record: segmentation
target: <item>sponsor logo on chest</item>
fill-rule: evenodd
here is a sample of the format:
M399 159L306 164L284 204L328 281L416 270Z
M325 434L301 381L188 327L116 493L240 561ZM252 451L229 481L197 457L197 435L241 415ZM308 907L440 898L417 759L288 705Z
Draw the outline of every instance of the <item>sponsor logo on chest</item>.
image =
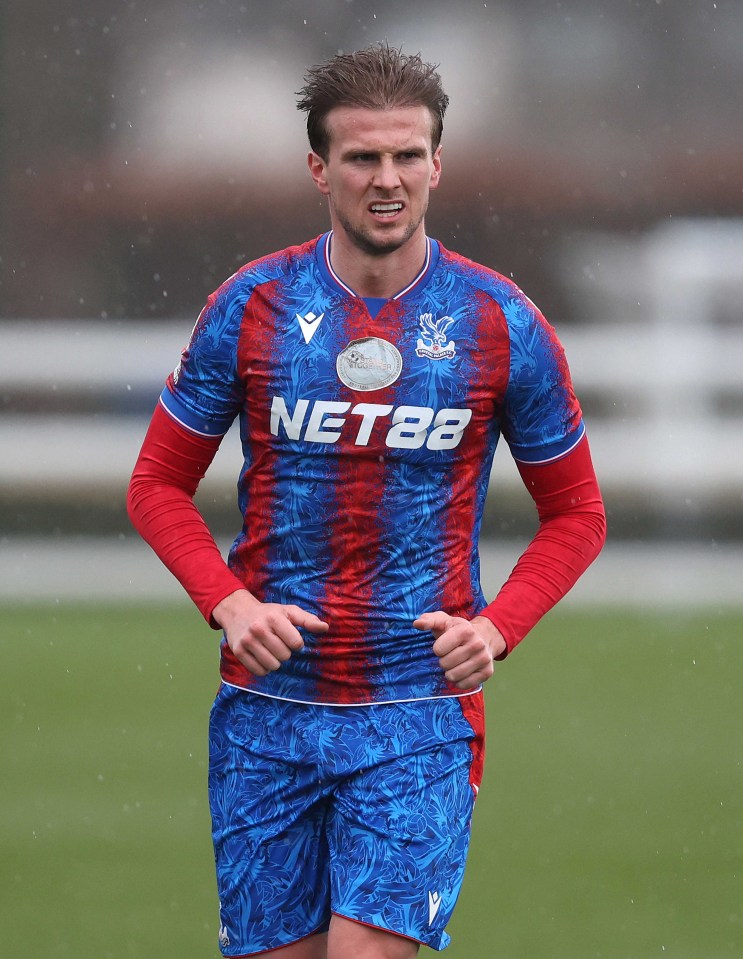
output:
M403 405L395 407L387 404L357 403L322 400L299 399L291 410L283 397L273 396L270 414L270 432L274 436L307 443L333 444L343 437L357 446L368 446L375 428L384 430L384 445L389 448L410 449L449 450L457 447L472 416L472 409L447 409L435 410L429 407Z
M398 349L391 343L379 337L366 337L351 341L337 357L336 370L339 378L348 387L357 391L372 391L381 389L393 383L399 378L403 364L402 357Z

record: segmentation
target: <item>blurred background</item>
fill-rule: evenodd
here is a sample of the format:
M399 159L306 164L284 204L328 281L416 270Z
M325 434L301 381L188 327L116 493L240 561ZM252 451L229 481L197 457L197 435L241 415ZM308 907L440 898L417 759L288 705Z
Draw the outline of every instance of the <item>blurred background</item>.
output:
M688 596L689 582L725 578L743 535L743 319L743 199L742 178L743 6L734 2L596 2L521 0L490 2L248 2L29 1L2 7L0 377L0 480L4 594L22 593L35 540L42 538L47 559L51 540L65 550L86 537L75 562L47 561L41 587L64 592L61 568L83 578L91 538L119 564L140 554L124 515L123 492L149 413L207 295L243 262L325 229L327 210L306 175L303 117L293 105L308 64L382 38L439 63L452 102L444 130L444 182L432 202L428 230L449 246L515 278L553 323L566 344L609 509L611 542L618 548L672 542L681 596ZM503 449L485 523L485 542L521 537L533 528L533 512ZM238 523L232 496L239 452L231 435L199 497L218 535L228 540ZM642 575L628 583L629 593L654 589ZM171 586L152 565L159 589ZM667 568L650 552L651 569ZM95 581L101 564L89 559ZM612 567L609 586L621 588Z
M308 64L382 38L439 63L452 102L445 126L443 186L433 198L428 230L449 246L515 278L553 323L566 344L609 509L611 541L617 546L674 542L679 581L725 576L743 533L743 318L743 205L741 95L743 91L743 6L734 2L507 2L278 2L30 1L2 11L0 377L0 522L5 540L5 593L21 588L34 539L96 538L103 549L115 539L119 563L132 536L123 511L123 492L149 413L207 295L242 262L323 231L328 216L306 173L303 117L293 106ZM485 540L520 537L533 528L533 509L502 449L485 524ZM238 521L232 496L239 455L232 435L199 496L219 537L231 537ZM83 573L80 562L55 566Z
M452 103L445 123L442 186L432 198L428 230L446 245L515 279L555 325L568 353L609 515L609 544L593 567L487 686L494 747L480 799L475 848L451 957L737 957L743 954L743 766L740 749L743 604L743 5L737 0L407 0L54 0L0 3L0 659L0 767L0 939L10 952L60 959L214 955L217 929L204 786L206 716L217 677L214 639L177 585L127 524L123 496L151 411L208 294L245 261L324 231L327 213L306 172L304 120L293 105L308 65L383 38L438 63ZM504 447L497 453L482 539L484 589L492 597L535 527L534 511ZM233 429L197 496L225 549L239 526L234 491L240 456Z

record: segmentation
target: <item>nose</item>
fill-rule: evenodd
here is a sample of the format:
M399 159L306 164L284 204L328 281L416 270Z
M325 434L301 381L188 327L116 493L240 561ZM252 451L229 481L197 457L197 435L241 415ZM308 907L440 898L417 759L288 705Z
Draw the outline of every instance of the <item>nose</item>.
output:
M393 156L382 156L375 170L373 181L373 185L381 190L388 191L395 190L400 184L400 180Z

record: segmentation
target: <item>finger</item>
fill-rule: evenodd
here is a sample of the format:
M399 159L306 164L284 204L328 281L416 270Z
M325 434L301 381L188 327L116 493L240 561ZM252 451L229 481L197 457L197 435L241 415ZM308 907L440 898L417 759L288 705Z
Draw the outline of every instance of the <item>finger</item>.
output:
M463 691L466 691L474 689L482 685L491 676L475 673L464 679L453 683L455 687Z
M457 645L452 648L448 648L443 652L439 652L437 648L440 644L439 640L434 645L433 649L439 661L440 667L445 671L449 671L454 669L469 661L471 657L471 651L461 645Z
M436 656L440 659L448 655L459 648L466 647L471 650L471 642L472 636L471 629L466 621L460 620L452 620L451 626L438 636L433 645L433 650Z
M241 643L238 652L238 657L257 675L263 675L276 670L281 666L281 660L274 653L265 640L254 637L250 641ZM259 672L254 667L258 667L263 672ZM282 645L283 649L287 653L286 647ZM285 655L285 659L290 657Z
M245 631L233 636L233 640L228 639L233 650L240 658L251 657L264 671L269 672L278 669L282 662L290 658L293 651L303 646L303 641L301 636L284 615L271 612L263 618L256 620Z
M326 623L313 614L292 605L274 607L264 621L254 624L251 631L261 645L279 660L286 661L292 653L304 648L304 639L296 627L299 626L313 632L325 632L329 627ZM259 657L263 663L263 657Z
M291 647L284 638L269 630L262 632L256 631L248 646L251 653L267 665L264 654L268 654L279 662L283 662L289 659L296 648L300 648L303 643L298 633L295 635L299 638L300 647ZM293 636L288 638L293 641Z
M436 640L433 646L434 652L439 659L443 668L447 669L456 666L465 661L475 661L485 664L493 659L489 644L467 620L456 620L454 625Z
M422 631L429 631L433 633L437 636L444 632L454 620L446 613L442 611L435 611L422 614L413 623L414 627Z
M319 633L326 632L329 628L329 624L314 614L293 605L285 606L285 611L288 619L293 625L298 626L314 633Z
M275 607L265 619L252 625L251 631L261 644L274 651L278 652L277 641L283 645L290 653L302 649L304 645L304 640L292 621L292 616L289 611L290 607Z
M474 659L470 659L445 671L446 680L462 689L475 687L493 676L494 668L492 658L479 656Z
M264 677L271 671L263 666L254 655L244 649L239 649L235 654L240 663L246 667L250 673L258 677Z

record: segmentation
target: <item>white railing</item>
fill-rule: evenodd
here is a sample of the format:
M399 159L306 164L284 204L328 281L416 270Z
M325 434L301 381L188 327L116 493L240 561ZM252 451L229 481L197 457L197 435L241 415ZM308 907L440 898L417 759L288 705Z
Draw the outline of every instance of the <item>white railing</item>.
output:
M592 298L605 319L586 328L561 330L579 394L598 396L604 414L589 423L594 457L604 483L666 498L723 496L740 498L743 487L743 220L682 221L671 221L621 249L612 238L603 243L596 237L572 250L572 276L584 275L580 266L593 262L601 263L600 281L584 285L582 296Z

